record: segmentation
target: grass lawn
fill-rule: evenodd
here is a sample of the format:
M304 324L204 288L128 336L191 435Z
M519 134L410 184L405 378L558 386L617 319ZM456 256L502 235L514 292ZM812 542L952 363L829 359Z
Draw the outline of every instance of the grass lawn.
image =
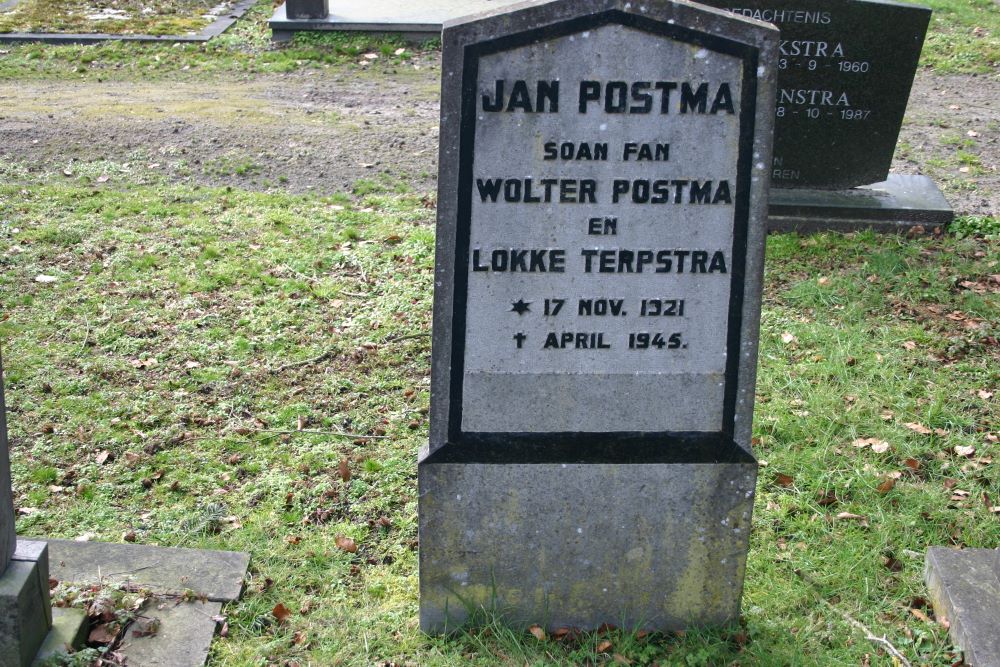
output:
M755 433L762 469L746 587L744 627L678 637L586 636L567 642L545 641L495 628L446 640L425 638L417 630L415 453L426 437L434 209L421 193L318 197L157 185L111 189L27 181L0 187L0 305L9 397L15 494L21 534L120 540L128 534L140 543L249 550L255 559L245 599L229 608L229 636L216 642L213 664L370 664L377 661L453 664L460 659L476 664L604 661L595 649L606 640L628 660L720 664L735 660L748 664L859 664L877 650L849 625L845 614L859 620L920 664L952 664L948 640L923 600L922 553L929 544L993 547L1000 543L1000 482L996 472L1000 343L998 241L975 237L909 238L868 235L774 236L770 239ZM271 611L279 602L294 612L287 625L277 625ZM356 554L337 547L342 536L356 541Z
M417 628L416 454L427 438L434 223L434 193L368 179L337 195L289 194L281 188L200 187L122 170L109 180L98 155L65 174L34 171L24 155L0 155L0 337L6 370L14 489L19 534L251 551L253 561L244 599L226 608L229 632L214 643L211 665L547 665L551 664L770 665L897 665L857 624L896 647L914 665L952 666L957 656L925 597L922 554L929 545L998 547L1000 540L1000 223L995 217L963 217L944 236L776 235L769 238L754 438L761 465L741 624L732 627L667 636L619 630L541 638L504 624L501 613L483 613L478 625L448 638L426 638ZM399 44L343 36L303 37L284 50L268 47L263 26L271 3L260 3L232 32L207 45L4 46L0 54L0 87L28 78L157 80L328 67L349 74L360 54L377 50L391 63ZM938 10L923 62L937 71L995 72L1000 21L990 0L931 0ZM85 602L87 594L60 588L59 597ZM292 612L282 624L273 613L278 604Z

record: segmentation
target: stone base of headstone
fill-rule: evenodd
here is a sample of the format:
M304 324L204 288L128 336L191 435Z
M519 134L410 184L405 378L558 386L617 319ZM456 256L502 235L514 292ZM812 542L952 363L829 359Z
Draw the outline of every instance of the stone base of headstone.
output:
M738 619L758 464L751 456L733 444L728 449L672 462L669 455L634 452L617 462L527 462L523 452L507 454L509 460L439 450L419 463L420 509L420 625L425 632L438 633L454 629L484 609L496 612L511 624L594 629L606 623L621 627L669 630L728 623Z
M324 0L289 0L276 9L269 23L274 41L287 41L298 31L321 31L326 30L367 32L382 35L395 35L411 42L420 42L440 38L443 23L451 19L516 3L521 0L411 0L403 4L395 0L369 0L360 3L347 0L329 0L329 10L324 18L306 18L289 9L289 5L295 2L319 2Z
M85 642L89 628L88 619L85 610L71 607L52 607L52 628L46 637L37 654L32 667L39 667L59 655L68 655L79 649Z
M6 570L0 578L0 667L25 667L31 664L49 632L52 625L52 615L49 591L49 563L47 545L43 542L18 540L16 550Z
M926 553L925 578L937 620L948 619L951 639L964 652L964 663L976 667L1000 666L1000 634L997 630L1000 625L1000 549L970 549L958 550L942 547L930 547Z
M793 231L807 233L826 231L857 231L868 229L884 232L896 232L922 229L930 234L935 228L944 228L954 219L954 211L934 182L925 176L891 174L885 182L844 190L781 189L772 187L769 200L768 228L772 231Z

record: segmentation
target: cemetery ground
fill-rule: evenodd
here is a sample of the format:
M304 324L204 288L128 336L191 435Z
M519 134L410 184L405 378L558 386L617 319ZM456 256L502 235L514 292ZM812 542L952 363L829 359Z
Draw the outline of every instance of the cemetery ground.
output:
M610 628L595 634L505 627L501 610L481 615L477 626L447 638L427 638L417 629L416 451L427 440L439 62L437 50L337 36L303 37L284 49L268 48L262 22L271 5L259 5L229 33L205 46L3 46L0 50L0 331L7 374L17 531L26 535L249 551L254 556L243 600L226 608L226 628L213 647L212 665L441 664L895 664L885 650L890 644L913 664L950 665L957 660L944 625L924 597L923 554L928 545L995 547L1000 543L1000 154L999 19L988 3L940 1L947 13L933 23L896 156L896 171L933 175L960 216L949 231L910 237L869 233L769 237L755 428L755 451L762 460L741 625L668 636ZM97 593L61 586L55 598L81 605Z

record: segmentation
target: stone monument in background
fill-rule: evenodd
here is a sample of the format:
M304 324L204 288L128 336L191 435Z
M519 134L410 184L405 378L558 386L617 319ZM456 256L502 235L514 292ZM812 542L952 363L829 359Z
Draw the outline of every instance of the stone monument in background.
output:
M481 608L492 608L514 622L595 628L605 623L663 629L730 622L739 615L757 466L750 450L777 60L777 32L772 26L683 1L555 0L445 23L444 38L430 441L419 461L420 627L433 633L453 628Z

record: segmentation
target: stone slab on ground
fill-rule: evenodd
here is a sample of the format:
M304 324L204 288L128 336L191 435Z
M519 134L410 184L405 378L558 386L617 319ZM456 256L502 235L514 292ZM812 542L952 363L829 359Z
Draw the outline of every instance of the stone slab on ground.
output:
M950 637L964 653L964 661L973 667L1000 667L1000 565L1000 549L970 549L958 550L942 547L930 547L927 552L925 564L925 578L937 618L946 617L950 623Z
M287 39L291 32L305 30L328 30L363 31L381 33L399 33L409 39L430 39L439 37L445 21L514 4L522 0L414 0L404 3L393 0L371 0L361 3L344 0L330 0L330 15L324 19L305 20L288 18L285 3L279 5L269 22L276 40Z
M178 594L188 589L213 601L227 602L239 599L250 558L247 553L159 547L143 545L49 540L51 576L59 581L120 583L126 581L150 589L157 594Z
M22 545L23 540L18 540L18 547L6 569L0 576L0 667L19 667L30 664L45 639L51 625L51 607L49 593L47 565L47 554L45 544L34 542Z
M927 176L890 174L889 179L883 182L847 190L771 189L769 203L768 228L772 231L794 231L808 233L822 231L859 231L863 229L873 229L877 231L904 231L920 225L930 231L934 227L946 227L954 217L954 211L935 183Z
M190 602L177 604L175 600L166 600L143 609L142 616L160 620L156 634L136 638L130 630L118 652L123 656L128 667L193 667L203 665L207 659L217 624L215 619L221 612L222 602Z
M61 653L69 653L75 648L81 646L85 638L88 627L86 612L82 609L53 607L52 612L52 628L38 652L34 665L38 665L42 661Z

